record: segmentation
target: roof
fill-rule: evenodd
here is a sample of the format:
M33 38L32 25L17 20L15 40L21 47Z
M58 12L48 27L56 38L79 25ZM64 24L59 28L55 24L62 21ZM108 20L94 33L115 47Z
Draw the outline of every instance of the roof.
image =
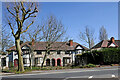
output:
M93 47L92 48L92 49L99 48L105 48L109 47L112 42L109 40L103 40L97 44ZM116 41L112 44L115 44L118 48L120 45L120 40L114 40Z
M50 46L53 47L49 50L75 50L76 46L79 45L82 47L83 47L84 50L88 50L89 49L85 47L79 44L80 43L73 42L73 46L71 46L70 47L69 42L55 42ZM47 42L35 42L33 46L31 44L31 42L26 42L22 44L21 43L21 47L25 46L25 45L29 47L32 47L35 49L33 50L46 50L46 48ZM16 47L14 46L6 50L9 51L15 51L16 49Z

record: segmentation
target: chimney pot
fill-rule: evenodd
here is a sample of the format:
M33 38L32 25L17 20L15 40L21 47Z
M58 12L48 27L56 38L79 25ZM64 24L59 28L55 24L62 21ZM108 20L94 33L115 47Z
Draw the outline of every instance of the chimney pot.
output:
M73 40L69 40L70 47L71 46L73 46Z
M111 37L111 42L114 43L115 42L114 37Z
M35 40L32 38L32 47L34 44Z

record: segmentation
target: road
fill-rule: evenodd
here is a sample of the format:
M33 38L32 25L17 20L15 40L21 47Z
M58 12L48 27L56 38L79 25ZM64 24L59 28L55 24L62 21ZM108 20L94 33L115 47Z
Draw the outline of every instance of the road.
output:
M20 79L22 78L24 80L28 79L29 80L31 79L36 80L34 79L43 80L41 79L48 80L46 79L51 80L49 79L54 80L72 80L72 79L74 80L78 78L90 79L97 78L112 78L112 80L113 80L113 78L116 80L118 80L115 78L118 78L118 71L119 73L118 67L105 67L103 68L95 68L89 69L91 68L87 69L73 69L61 70L45 71L40 71L42 72L38 71L34 71L28 74L19 74L15 75L3 76L2 80L11 80L9 79L13 80L17 78L18 80L18 78Z

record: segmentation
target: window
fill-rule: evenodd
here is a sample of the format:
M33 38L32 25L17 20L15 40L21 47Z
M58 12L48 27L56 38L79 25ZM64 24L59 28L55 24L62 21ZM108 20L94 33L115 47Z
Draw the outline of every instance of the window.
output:
M48 54L50 54L50 51L48 51Z
M50 66L50 59L48 59L50 58L46 59L46 66Z
M29 54L29 50L22 50L23 52L23 54Z
M6 58L2 58L2 66L6 66Z
M40 63L40 58L35 58L35 63L38 64Z
M65 54L69 54L70 52L71 51L66 51Z
M42 61L43 59L39 57L35 58L35 64L39 64L43 62Z
M42 54L42 52L41 51L37 51L37 54Z
M57 51L57 54L60 54L60 51Z
M16 53L13 55L17 56L19 54Z
M35 58L35 64L37 64L37 58Z
M37 64L40 64L40 58L37 58Z
M27 58L23 58L23 63L26 64L27 64Z
M17 52L13 52L13 55L16 55L14 56L18 55ZM12 55L12 54L11 53L11 55Z
M82 50L77 50L76 52L77 54L81 54L82 52Z
M63 59L63 63L66 64L70 63L70 58L64 57Z
M79 50L79 54L83 53L82 52L82 50Z

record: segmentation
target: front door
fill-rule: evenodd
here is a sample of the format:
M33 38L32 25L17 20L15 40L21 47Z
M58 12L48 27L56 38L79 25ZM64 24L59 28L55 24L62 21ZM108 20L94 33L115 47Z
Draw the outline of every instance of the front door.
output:
M18 67L18 59L15 59L14 62L14 67Z
M55 59L52 59L52 66L55 66Z
M61 59L57 59L57 66L61 66Z

